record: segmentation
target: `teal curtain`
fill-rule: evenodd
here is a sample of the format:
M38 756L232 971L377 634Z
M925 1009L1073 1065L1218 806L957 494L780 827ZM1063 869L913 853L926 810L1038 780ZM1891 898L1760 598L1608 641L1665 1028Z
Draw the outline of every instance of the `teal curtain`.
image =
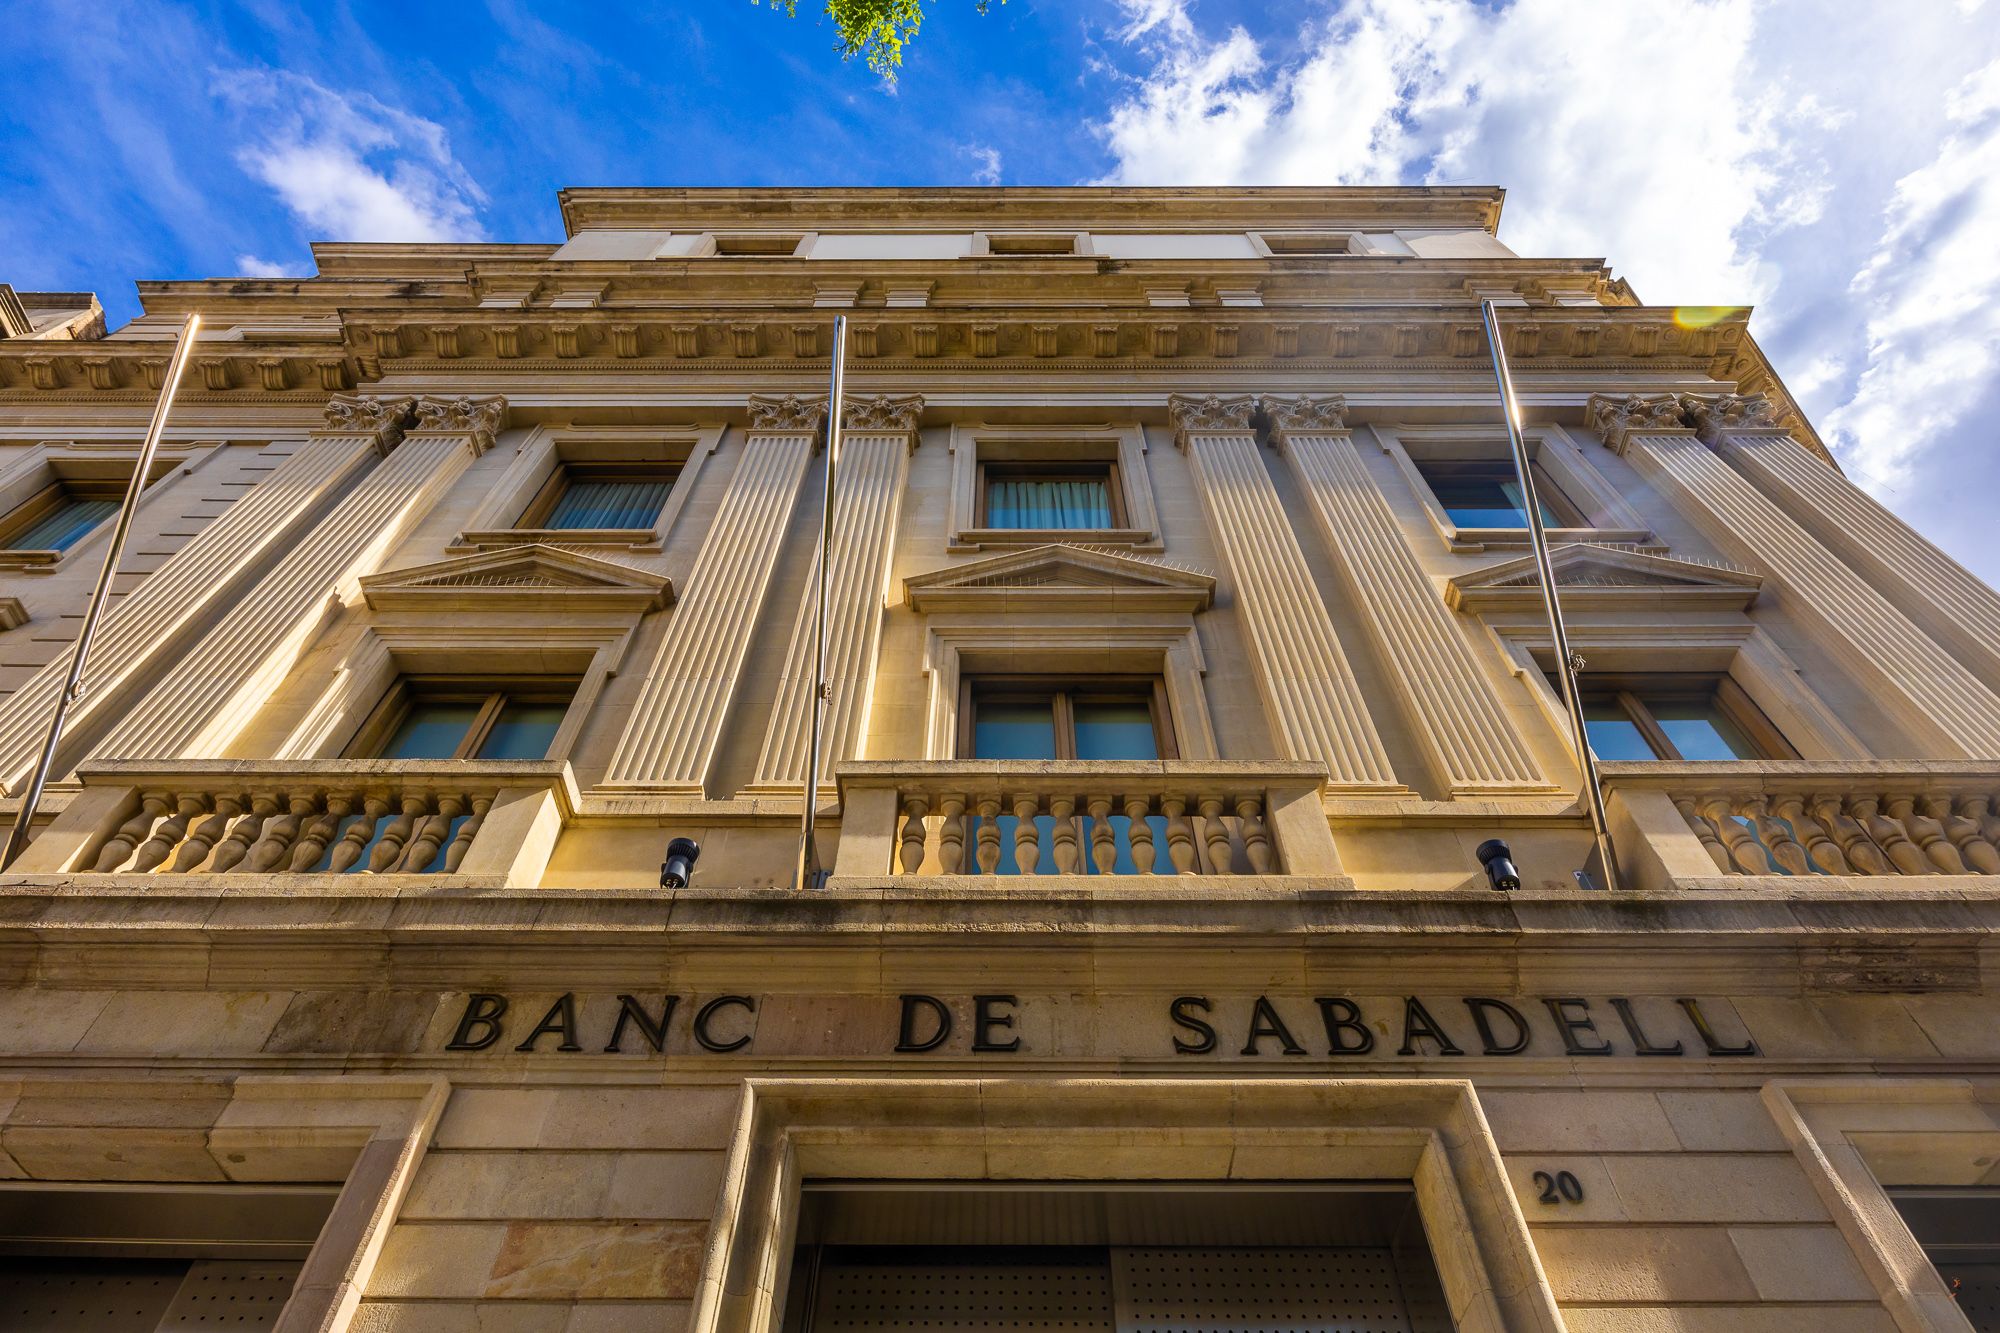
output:
M1108 486L1103 478L1051 479L1015 479L995 478L988 483L988 526L998 529L1099 529L1113 526Z
M637 481L576 480L569 483L545 523L548 529L646 529L654 526L672 485L671 480Z

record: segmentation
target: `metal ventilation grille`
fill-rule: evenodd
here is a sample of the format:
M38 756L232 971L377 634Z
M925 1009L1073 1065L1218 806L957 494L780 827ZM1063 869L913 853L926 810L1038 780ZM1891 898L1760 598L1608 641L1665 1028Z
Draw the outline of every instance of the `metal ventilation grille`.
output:
M29 1259L8 1261L0 1269L0 1327L11 1333L155 1333L187 1270L187 1263L134 1260L76 1261Z
M1035 1330L1060 1330L1064 1333L1113 1333L1113 1305L1109 1270L1097 1266L912 1264L828 1268L822 1275L813 1327L815 1333L1011 1333Z
M1411 1333L1392 1256L1383 1249L1190 1248L1116 1248L1111 1253L1118 1299L1117 1333L1380 1333Z
M247 1333L274 1328L300 1271L300 1264L239 1261L197 1261L192 1265L165 1317L158 1323L156 1333L180 1333L184 1330L208 1330L226 1328Z
M1936 1269L1954 1295L1960 1311L1978 1333L2000 1333L2000 1265L1939 1263Z

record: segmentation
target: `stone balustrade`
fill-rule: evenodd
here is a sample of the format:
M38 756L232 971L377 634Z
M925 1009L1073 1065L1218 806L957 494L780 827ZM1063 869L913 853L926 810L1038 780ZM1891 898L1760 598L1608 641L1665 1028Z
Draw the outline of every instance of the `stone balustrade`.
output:
M1621 763L1604 765L1607 787L1627 829L1614 828L1623 861L1656 862L1677 858L1661 845L1691 834L1702 852L1692 869L1699 875L1760 876L2000 876L2000 762L1846 763L1771 761L1732 763ZM1689 877L1689 860L1683 845L1677 877ZM1628 831L1654 844L1645 848L1623 836Z
M189 761L110 761L80 769L83 789L31 844L16 870L153 875L277 874L500 875L511 883L538 873L564 817L575 808L573 779L562 762L408 761Z
M1340 874L1320 799L1327 775L1323 765L1300 763L1009 761L876 761L840 764L837 776L844 810L836 874L961 875L1032 874L1070 876Z

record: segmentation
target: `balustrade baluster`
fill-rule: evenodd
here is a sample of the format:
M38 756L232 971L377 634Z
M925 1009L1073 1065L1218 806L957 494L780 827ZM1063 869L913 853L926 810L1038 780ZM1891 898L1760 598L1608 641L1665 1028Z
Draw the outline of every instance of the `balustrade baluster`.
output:
M976 858L980 873L990 875L997 873L1001 850L1001 837L997 822L1001 806L1000 800L993 796L979 797L976 805L979 821L977 836Z
M1790 822L1797 838L1803 845L1814 867L1827 874L1844 875L1852 873L1844 854L1819 821L1806 812L1804 793L1786 793L1775 798L1774 806L1778 815Z
M961 873L964 862L965 829L964 816L968 801L963 795L945 794L938 799L943 816L939 831L939 865L941 874L954 875Z
M384 873L397 863L416 828L417 820L428 812L429 802L425 796L407 792L401 799L401 813L390 823L369 857L368 873Z
M1813 796L1811 803L1820 820L1840 847L1853 870L1863 875L1887 875L1897 873L1895 866L1873 841L1863 824L1845 811L1843 798L1836 794L1824 793Z
M1165 819L1168 856L1176 874L1192 874L1196 865L1196 846L1191 823L1186 813L1187 803L1183 797L1168 795L1160 800L1161 811Z
M1923 807L1926 815L1940 826L1944 835L1958 851L1969 873L1990 874L2000 873L2000 851L1984 841L1977 821L1953 811L1951 797L1944 795L1930 795L1923 798Z
M1143 796L1127 796L1124 802L1124 812L1128 820L1127 838L1135 874L1158 874L1158 852L1149 818L1151 811L1151 800Z
M214 798L214 813L191 829L175 855L170 873L188 873L202 862L245 808L246 800L241 794L221 793Z
M1890 795L1886 800L1888 814L1902 825L1912 840L1923 852L1936 871L1949 874L1971 874L1956 846L1946 836L1940 822L1917 812L1913 794Z
M1715 827L1728 852L1733 867L1739 873L1761 875L1770 873L1770 863L1757 839L1733 817L1735 812L1732 798L1721 795L1714 795L1701 799L1699 807Z
M1272 873L1274 862L1270 839L1263 818L1263 800L1256 796L1242 796L1236 800L1236 811L1241 836L1253 873L1261 875Z
M1850 810L1868 832L1870 837L1887 855L1898 873L1916 875L1933 873L1932 863L1900 824L1879 811L1879 798L1874 796L1855 796L1848 801Z
M494 796L476 795L471 798L471 812L446 850L442 873L455 873L463 861L493 801Z
M1048 804L1053 821L1052 836L1052 851L1057 873L1068 875L1079 873L1081 861L1078 833L1074 817L1076 802L1074 797L1059 795L1050 797Z
M454 793L441 793L435 797L436 813L424 819L405 851L397 868L408 873L425 873L449 834L451 823L464 808L464 796Z
M357 863L363 851L373 837L376 829L391 807L387 792L368 792L363 795L363 815L351 824L334 848L329 864L329 871L336 873L344 873Z
M1752 819L1760 839L1773 861L1787 872L1796 876L1811 875L1813 871L1806 851L1784 824L1769 815L1764 797L1753 797L1743 802L1744 814Z
M288 796L288 808L283 815L266 823L263 835L251 848L244 862L244 868L251 873L268 873L287 861L293 845L305 821L318 813L320 807L317 791L295 791Z
M1203 820L1203 837L1207 850L1209 874L1231 874L1233 867L1229 831L1223 822L1222 813L1226 806L1219 796L1199 796L1199 810Z
M910 795L903 799L904 822L899 843L901 872L907 874L917 874L924 858L926 836L925 819L929 810L929 800L921 795Z
M1107 796L1094 796L1089 798L1088 809L1091 822L1091 853L1093 863L1100 874L1109 875L1115 872L1117 853L1115 831L1110 823L1113 801Z
M1958 797L1957 806L1958 813L1975 825L1980 842L2000 856L2000 816L1993 813L1991 797L1976 794Z
M1672 800L1691 830L1699 839L1720 871L1727 874L1736 872L1729 851L1718 836L1715 826L1700 812L1692 798L1676 797Z
M339 830L340 823L351 813L356 799L353 793L329 793L324 802L324 809L301 834L291 854L290 869L294 872L309 872L315 868Z
M209 801L205 792L178 795L174 813L156 827L151 837L136 850L131 869L136 872L150 871L161 863L182 842L191 821L209 809Z
M1011 808L1017 823L1014 833L1014 859L1017 873L1025 875L1038 873L1040 864L1039 845L1039 830L1036 818L1039 811L1039 799L1032 795L1016 795Z
M139 812L122 824L100 849L93 869L98 872L114 871L127 860L141 841L147 837L154 824L166 814L171 804L171 795L163 791L141 792Z
M210 860L211 872L234 872L260 836L264 827L277 813L280 807L276 795L272 793L250 793L250 812L235 822L226 837L217 846Z

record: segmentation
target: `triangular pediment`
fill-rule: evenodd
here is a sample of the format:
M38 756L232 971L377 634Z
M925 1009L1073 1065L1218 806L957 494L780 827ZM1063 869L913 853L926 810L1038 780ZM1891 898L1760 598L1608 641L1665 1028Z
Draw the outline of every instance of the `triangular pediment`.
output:
M438 562L363 577L360 581L366 601L377 610L398 606L433 606L455 598L484 602L627 605L636 611L656 609L673 600L668 578L556 546L533 544L456 557Z
M1761 575L1732 565L1588 543L1568 543L1551 551L1551 566L1566 601L1579 597L1606 603L1643 596L1652 601L1668 595L1698 602L1747 606L1762 585ZM1454 608L1475 610L1540 597L1538 572L1532 554L1490 565L1450 580L1448 600Z
M1202 610L1209 606L1215 582L1212 575L1094 547L1054 544L975 560L905 579L905 598L918 612L989 607L999 601L1043 601L1050 606L1145 605L1160 609Z

